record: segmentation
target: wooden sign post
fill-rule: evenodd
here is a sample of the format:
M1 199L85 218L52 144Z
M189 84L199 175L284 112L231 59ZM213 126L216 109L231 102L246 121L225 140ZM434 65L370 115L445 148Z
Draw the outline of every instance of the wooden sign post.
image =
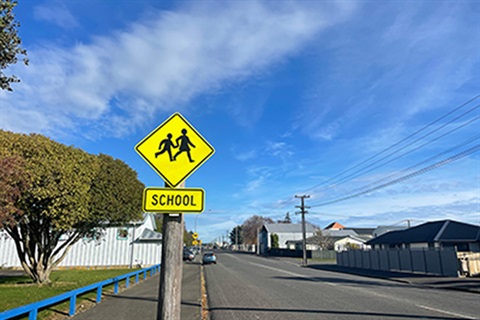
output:
M214 149L180 113L175 113L168 119L150 133L135 146L137 153L165 180L165 188L163 192L157 188L147 188L144 192L142 203L142 209L147 212L163 213L163 230L161 268L159 291L159 298L157 308L157 320L180 320L183 262L183 238L184 226L183 213L188 212L202 212L204 207L204 191L197 189L190 189L188 194L178 192L174 192L173 188L184 188L186 178L202 165L214 153ZM157 193L151 194L156 189Z
M163 236L162 253L160 277L159 294L159 298L157 306L157 320L180 320L181 302L182 273L183 271L183 237L184 223L183 214L163 214Z

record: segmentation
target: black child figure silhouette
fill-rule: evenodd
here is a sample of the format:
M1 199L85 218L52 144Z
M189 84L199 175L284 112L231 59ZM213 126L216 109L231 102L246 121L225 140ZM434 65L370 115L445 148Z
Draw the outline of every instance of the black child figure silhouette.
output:
M186 135L187 131L186 129L182 129L182 135L176 139L177 145L179 145L179 151L174 155L173 160L174 161L176 160L177 156L183 152L187 152L188 158L190 162L194 162L194 161L191 157L190 150L190 146L194 148L195 148L195 146Z
M170 160L170 161L174 161L174 159L172 157L172 153L171 149L172 147L175 148L178 146L174 144L171 139L172 139L173 136L171 133L167 134L167 138L161 141L158 148L160 151L154 154L156 159L157 157L165 152L168 152Z

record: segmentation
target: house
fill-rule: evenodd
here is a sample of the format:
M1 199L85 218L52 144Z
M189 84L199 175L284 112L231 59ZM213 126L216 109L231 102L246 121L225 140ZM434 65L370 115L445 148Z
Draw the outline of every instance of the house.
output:
M268 253L268 249L272 247L271 237L275 233L278 237L278 244L280 249L287 249L287 241L303 240L302 223L293 224L279 223L274 223L272 224L267 224L263 225L259 233L259 244L260 254ZM305 227L306 231L306 238L314 236L318 228L312 225L313 224L306 223Z
M156 231L156 226L153 214L145 214L143 220L139 221L133 221L121 226L109 227L105 228L103 235L99 239L83 238L73 245L63 261L60 263L59 267L86 267L109 266L145 266L157 264L161 263L162 235ZM0 230L0 267L21 267L16 251L14 242L5 232ZM63 241L61 237L60 242Z
M367 240L358 236L346 236L348 237L334 238L333 239L333 246L334 250L338 252L340 251L344 251L352 249L359 249L364 250L369 248L370 247L366 244Z
M355 235L350 234L351 231L341 236L329 236L327 233L327 237L320 237L317 235L310 237L306 239L306 249L314 251L319 250L328 250L343 251L354 248L361 249L366 249L370 247L366 244L366 240ZM303 240L291 240L286 242L288 249L295 250L302 250L303 246ZM321 234L326 235L326 231ZM326 244L327 248L324 248Z
M319 250L328 250L343 251L353 247L358 248L365 249L369 247L365 242L372 238L373 228L348 228L337 222L333 222L320 231L322 235L316 234L306 239L306 249L314 251ZM289 239L286 243L286 247L291 250L302 250L303 246L303 239L297 240Z
M337 222L332 222L332 223L325 227L324 230L338 230L345 229L345 227L339 223Z
M367 244L374 249L405 248L409 249L438 248L454 248L458 251L465 251L480 252L480 226L449 220L441 220L426 223L413 227L404 230L390 231L368 241Z

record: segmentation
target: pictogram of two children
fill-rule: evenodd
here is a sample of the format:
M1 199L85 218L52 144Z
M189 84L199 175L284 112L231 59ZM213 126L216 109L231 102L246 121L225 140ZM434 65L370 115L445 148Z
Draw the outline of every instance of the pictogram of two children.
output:
M182 128L182 135L175 140L176 144L172 141L173 134L169 133L167 134L167 138L161 141L159 145L158 152L155 153L155 158L164 153L168 151L169 157L171 162L176 161L177 156L184 152L186 152L188 156L189 162L195 162L191 157L190 150L190 146L194 148L196 147L190 140L187 135L187 130ZM172 158L172 148L179 148L179 149Z

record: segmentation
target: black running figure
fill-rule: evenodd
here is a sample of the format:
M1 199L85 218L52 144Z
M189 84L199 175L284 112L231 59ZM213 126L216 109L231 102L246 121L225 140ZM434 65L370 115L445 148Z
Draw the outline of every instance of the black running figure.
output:
M177 144L176 146L171 140L173 136L170 132L167 136L167 138L161 141L159 145L159 152L156 152L155 154L155 158L157 158L157 157L165 152L168 152L169 156L171 162L174 161L174 158L172 158L172 152L171 148L177 148Z

